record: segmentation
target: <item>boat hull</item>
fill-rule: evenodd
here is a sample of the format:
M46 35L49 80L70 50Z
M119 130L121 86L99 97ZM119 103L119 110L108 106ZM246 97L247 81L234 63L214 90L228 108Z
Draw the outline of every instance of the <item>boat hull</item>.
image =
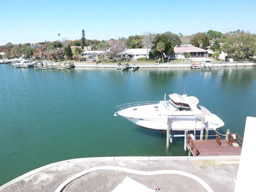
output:
M170 118L169 122L170 128L171 129L174 131L182 131L186 130L190 131L197 130L201 130L205 128L205 124L201 121L197 121L191 118L192 119L179 119L179 120L174 118ZM168 128L168 122L167 117L163 118L148 118L148 119L125 117L126 119L139 126L150 129L159 130L167 130Z
M174 108L166 106L165 101L161 101L161 102L154 104L141 105L133 106L121 109L115 113L115 116L121 116L125 118L135 124L142 127L157 130L167 130L169 126L169 128L174 131L186 131L184 130L192 131L206 129L211 130L215 130L220 127L224 126L224 122L217 116L206 109L205 107L201 106L196 109L192 110L179 111Z

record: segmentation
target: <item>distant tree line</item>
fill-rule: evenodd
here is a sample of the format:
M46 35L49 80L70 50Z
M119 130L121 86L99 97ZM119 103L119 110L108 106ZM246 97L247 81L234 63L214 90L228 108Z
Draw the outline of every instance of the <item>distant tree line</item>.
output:
M194 46L206 49L207 48L208 48L214 51L213 57L217 57L222 51L228 54L228 57L231 57L237 59L251 59L256 53L256 34L253 34L239 30L230 32L223 34L220 32L212 30L207 31L209 32L203 33L198 33L193 36L190 41Z
M128 48L146 48L150 49L150 59L158 59L165 61L169 59L174 52L174 47L182 44L183 43L190 43L197 47L205 49L210 49L214 52L212 56L216 58L223 51L227 53L229 57L237 59L251 59L256 53L256 35L251 33L238 30L222 34L221 32L210 30L204 33L201 32L190 36L185 36L180 33L178 35L170 32L155 34L148 33L143 35L132 35L127 38L111 39L107 41L103 40L90 40L85 38L85 31L82 29L82 36L80 40L65 41L61 42L59 41L47 42L40 42L35 45L30 44L30 43L15 45L8 43L4 46L7 50L5 56L10 58L23 56L27 57L31 57L39 59L53 59L57 60L64 59L78 59L85 47L91 50L101 50L108 51L109 58L115 58L118 53ZM190 57L189 53L185 53L185 57Z

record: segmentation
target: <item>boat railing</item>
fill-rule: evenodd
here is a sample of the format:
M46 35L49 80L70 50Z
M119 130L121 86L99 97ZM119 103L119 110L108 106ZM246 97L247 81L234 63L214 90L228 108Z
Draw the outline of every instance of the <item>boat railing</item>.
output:
M140 102L132 102L119 105L116 106L116 107L119 111L127 108L139 106L143 105L147 105L156 104L160 103L160 101L142 101Z

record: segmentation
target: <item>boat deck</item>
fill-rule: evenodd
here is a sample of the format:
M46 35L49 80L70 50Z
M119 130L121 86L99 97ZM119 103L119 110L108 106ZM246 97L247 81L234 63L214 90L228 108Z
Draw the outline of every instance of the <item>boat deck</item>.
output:
M192 153L193 156L230 156L239 155L241 154L241 150L242 148L240 146L236 147L232 145L229 145L227 140L226 139L222 139L220 140L221 144L220 146L216 141L217 140L192 140L192 142L189 142L187 145L188 150Z

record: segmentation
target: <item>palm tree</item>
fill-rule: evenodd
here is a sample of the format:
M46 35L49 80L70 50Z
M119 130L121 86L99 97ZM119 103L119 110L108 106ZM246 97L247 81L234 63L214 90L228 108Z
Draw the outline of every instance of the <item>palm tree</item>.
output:
M161 41L157 43L156 49L160 54L160 56L162 56L162 59L164 63L163 52L164 51L166 47L165 48L165 43Z

